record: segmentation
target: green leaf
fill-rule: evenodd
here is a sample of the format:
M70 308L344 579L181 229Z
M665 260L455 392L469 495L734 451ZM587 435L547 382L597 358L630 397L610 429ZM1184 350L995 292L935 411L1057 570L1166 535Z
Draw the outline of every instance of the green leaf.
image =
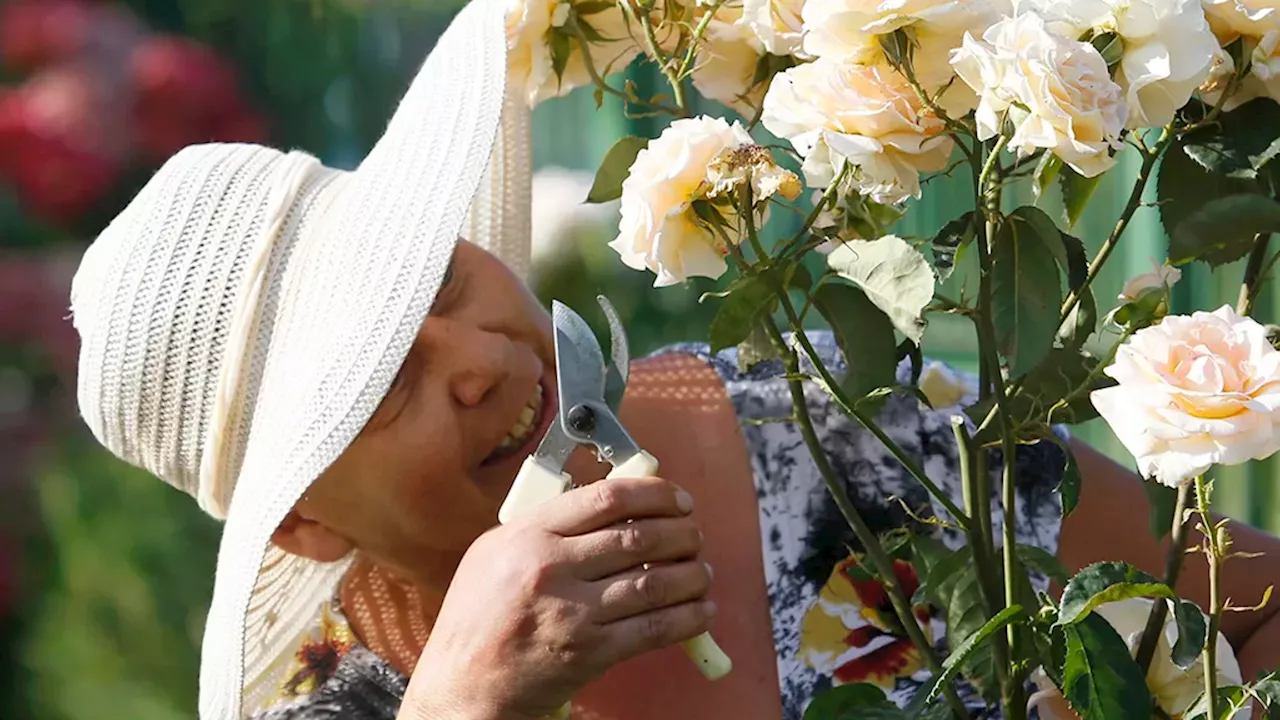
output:
M1218 716L1212 720L1227 720L1234 718L1236 714L1249 705L1252 700L1246 687L1234 685L1216 687L1215 695L1216 699L1215 707ZM1180 717L1186 720L1208 720L1208 707L1205 693L1201 693L1197 701Z
M573 5L573 9L576 14L580 16L587 16L599 13L617 7L616 3L605 0L588 0L590 1L577 3Z
M1187 155L1211 173L1231 178L1252 179L1258 177L1258 170L1280 154L1280 105L1269 98L1258 98L1220 115L1217 122L1189 134L1182 139Z
M1028 545L1018 545L1016 549L1017 555L1022 564L1063 585L1069 581L1069 574L1057 557L1040 547Z
M1087 287L1084 291L1076 305L1058 330L1056 336L1056 341L1066 349L1077 350L1084 346L1088 339L1094 332L1097 326L1097 306L1092 287Z
M586 203L600 203L609 202L621 197L623 182L629 174L630 170L640 151L646 148L649 143L649 139L633 136L624 136L610 148L597 172Z
M945 606L946 615L947 638L954 653L957 643L975 633L986 623L988 616L976 564L970 561L941 585L940 592L948 599ZM988 647L972 654L964 663L963 674L986 697L990 697L997 689L994 656Z
M746 339L739 343L737 357L740 372L747 372L760 363L778 358L779 354L772 340L761 319L757 319L752 325L751 330Z
M944 281L953 273L958 250L973 239L975 232L974 213L971 211L945 224L939 231L932 241L933 264L940 281Z
M1021 206L1010 213L1010 218L1015 218L1031 225L1036 235L1043 239L1048 249L1053 255L1055 262L1068 279L1068 287L1074 291L1083 285L1088 273L1088 257L1083 243L1079 238L1062 232L1046 213L1034 206Z
M816 696L804 712L803 720L906 720L906 715L885 694L879 687L866 683L857 683L835 687Z
M1172 603L1174 619L1178 630L1178 637L1172 649L1171 658L1175 665L1184 670L1189 670L1199 657L1204 648L1207 632L1205 616L1199 606L1193 602L1180 599Z
M769 283L759 276L751 276L741 280L732 287L710 324L709 330L711 350L714 353L726 348L738 345L747 339L752 330L755 319L770 303L773 298L773 291Z
M940 555L935 555L922 576L922 580L912 600L913 605L931 604L941 608L947 608L950 602L952 592L958 580L960 573L972 564L972 553L968 545L950 552L943 547ZM920 551L917 543L916 548L917 555Z
M1062 685L1063 693L1073 709L1085 720L1115 720L1119 718L1144 718L1150 715L1151 701L1142 672L1132 657L1124 641L1104 618L1096 614L1089 614L1080 622L1063 628L1065 651Z
M1059 176L1068 223L1068 227L1074 227L1082 215L1104 174L1087 178L1082 176L1069 166L1064 166Z
M1183 220L1209 202L1221 198L1238 194L1261 193L1260 187L1256 181L1229 178L1210 173L1188 156L1183 145L1179 142L1174 144L1165 152L1160 164L1156 182L1161 222L1167 236L1172 237Z
M942 665L942 672L935 674L927 687L927 702L937 696L938 692L946 682L948 684L982 642L1015 621L1025 617L1026 613L1020 605L1011 605L999 612L953 649Z
M1054 237L1045 238L1040 234L1048 230L1012 215L1001 223L993 248L993 317L997 345L1008 362L1010 379L1017 379L1032 370L1051 351L1058 324L1058 315L1062 300L1059 278L1052 251L1047 246L1054 242Z
M1177 493L1176 489L1151 480L1144 480L1143 485L1150 508L1149 517L1149 529L1156 540L1161 540L1171 532L1176 504Z
M1086 567L1071 578L1064 590L1059 609L1058 624L1069 625L1080 621L1100 605L1120 600L1139 597L1160 598L1177 600L1175 593L1166 585L1150 575L1122 562L1099 562Z
M863 290L869 300L884 311L898 331L919 344L926 324L922 316L923 310L933 298L935 279L928 262L918 250L897 236L887 235L876 240L845 243L828 255L828 262L831 268Z
M1176 265L1198 260L1217 266L1238 260L1251 250L1255 234L1280 232L1280 203L1263 196L1251 194L1239 194L1211 200L1190 214L1177 226L1170 240L1169 253L1170 262Z
M1275 719L1280 719L1280 680L1272 673L1260 679L1250 687L1250 694L1264 710L1264 717Z
M1070 515L1078 505L1082 477L1073 453L1064 443L1063 447L1066 458L1063 471L1063 475L1058 487L1058 492L1060 496L1064 518Z
M1088 389L1071 402L1055 411L1052 418L1054 424L1060 423L1077 424L1098 417L1089 397L1090 391L1113 385L1115 381L1101 374L1091 380L1090 376L1099 360L1083 350L1064 348L1053 348L1041 363L1025 376L1021 387L1006 399L1006 409L1017 427L1049 424L1048 412L1060 401L1089 381ZM995 398L989 397L966 409L966 413L976 422L980 422L994 406ZM980 442L989 441L997 430L990 426L987 432L977 437Z
M550 46L553 71L558 81L561 82L570 57L572 48L570 36L566 33L552 31L550 35Z
M1046 150L1042 156L1034 172L1032 189L1036 200L1042 197L1049 187L1058 177L1064 165L1060 157Z
M859 400L875 389L895 385L897 345L892 322L859 288L844 283L829 282L819 286L812 296L814 305L828 322L847 363L848 369L841 383L842 388L849 397Z
M752 80L751 87L770 81L774 75L796 65L796 59L788 54L784 56L769 54L765 54L758 59Z

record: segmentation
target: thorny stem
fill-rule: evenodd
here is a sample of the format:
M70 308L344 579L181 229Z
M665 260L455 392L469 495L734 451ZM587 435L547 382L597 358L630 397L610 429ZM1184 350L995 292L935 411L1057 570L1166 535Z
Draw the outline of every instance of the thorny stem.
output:
M944 122L952 134L957 146L961 149L962 153L973 162L976 158L975 150L961 141L960 135L971 135L969 129L949 116L923 88L917 79L911 62L904 62L899 68L921 102L937 117Z
M672 65L672 58L667 57L662 51L656 37L656 32L648 9L642 7L639 13L627 3L623 3L633 17L643 28L647 45L651 55L657 63L672 89L673 97L675 104L679 109L677 117L688 117L687 103L681 76L677 74L677 70Z
M705 13L694 30L691 38L689 47L675 77L682 79L688 75L692 68L693 63L697 53L698 44L713 18L727 0L719 0L705 10Z
M1188 530L1190 523L1186 512L1193 484L1188 482L1178 487L1171 530L1170 543L1166 556L1166 563L1163 582L1171 588L1175 587L1184 561ZM1145 678L1164 628L1167 612L1167 604L1163 602L1155 602L1152 606L1139 647L1136 658Z
M620 99L626 104L638 105L657 112L662 112L681 118L685 113L678 108L650 100L646 101L631 95L608 84L596 69L590 50L590 44L581 28L577 23L573 21L573 30L583 56L584 64L594 85L603 92Z
M1217 718L1216 684L1217 680L1216 653L1217 639L1223 607L1220 591L1221 564L1227 548L1222 547L1221 538L1210 512L1210 485L1199 475L1195 481L1197 499L1205 545L1204 549L1209 572L1209 620L1204 651L1205 699L1208 718Z
M1255 236L1253 246L1248 259L1237 303L1237 314L1248 317L1251 313L1252 307L1262 287L1263 275L1262 271L1268 250L1271 237L1271 233L1260 233Z
M1048 424L1053 425L1053 415L1059 410L1067 407L1088 392L1095 380L1103 374L1106 368L1110 366L1119 349L1134 332L1127 325L1122 332L1121 336L1108 352L1107 356L1097 362L1080 385L1074 388L1063 398L1057 401L1050 409L1047 414Z
M980 336L979 348L988 369L1001 431L1002 463L1002 488L1001 499L1003 510L1004 608L1018 604L1018 582L1019 563L1016 552L1016 439L1007 408L1007 399L995 343L992 291L993 264L990 244L994 238L1000 211L1001 189L998 167L1000 154L1008 140L1003 135L991 149L977 180L978 201L984 211L985 219L983 234L977 241L981 269L979 307L977 322ZM1023 687L1013 678L1007 677L1002 686L1002 699L1006 716L1012 720L1019 720L1026 715ZM1017 625L1011 624L1006 629L1007 657L1018 657L1021 632Z

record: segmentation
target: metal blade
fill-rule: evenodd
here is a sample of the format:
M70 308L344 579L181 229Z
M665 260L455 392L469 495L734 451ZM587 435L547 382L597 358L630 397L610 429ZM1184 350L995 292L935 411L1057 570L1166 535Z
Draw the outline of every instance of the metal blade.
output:
M552 319L555 330L555 345L561 420L575 406L585 401L603 402L606 382L605 377L605 363L598 341L588 325L577 313L559 301L553 301Z
M621 377L624 387L629 377L629 345L625 329L615 308L605 296L598 295L597 300L606 317L609 326L611 347L611 361Z

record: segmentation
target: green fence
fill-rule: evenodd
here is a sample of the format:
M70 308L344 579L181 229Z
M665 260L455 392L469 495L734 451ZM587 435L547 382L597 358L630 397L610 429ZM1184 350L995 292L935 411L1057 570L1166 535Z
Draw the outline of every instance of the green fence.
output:
M567 97L543 104L534 113L535 162L592 171L614 141L625 133L654 137L662 127L652 119L628 119L611 99L597 112L590 90L578 90ZM1278 460L1218 470L1217 500L1222 511L1259 527L1280 530L1280 495L1272 487ZM1138 212L1106 268L1094 285L1101 311L1109 307L1127 277L1149 271L1165 257L1166 241L1154 202ZM1099 186L1089 209L1073 230L1093 252L1110 233L1130 193L1139 160L1132 152L1121 156L1119 169L1109 174ZM928 236L945 221L960 215L969 204L969 177L933 179L926 188L925 198L915 204L896 230L904 236ZM1229 267L1212 276L1201 266L1187 267L1174 295L1175 312L1215 308L1223 303L1234 303L1243 271L1241 266ZM934 318L925 339L932 355L962 367L972 367L975 361L972 326L960 318ZM692 339L702 315L688 313L696 307L695 291L662 290L673 295L666 303L685 312L664 314L668 326L644 331L643 348L662 342ZM1133 461L1105 424L1098 420L1073 428L1075 433L1125 465ZM1256 313L1262 322L1275 321L1280 297L1269 288L1258 302ZM656 79L646 69L632 70L632 79L642 86L652 86ZM1050 193L1040 204L1052 213L1060 209L1059 199ZM1013 193L1015 201L1030 202L1029 193L1020 188ZM722 109L708 105L704 112L724 114ZM1154 182L1149 184L1149 200L1153 200ZM635 283L621 277L616 282Z

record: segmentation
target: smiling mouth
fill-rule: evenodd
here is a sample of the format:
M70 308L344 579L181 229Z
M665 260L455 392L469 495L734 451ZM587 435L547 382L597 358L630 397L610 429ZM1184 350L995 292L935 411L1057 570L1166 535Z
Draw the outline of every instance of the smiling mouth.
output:
M514 453L528 444L537 428L542 424L543 413L546 406L543 385L539 383L530 399L522 409L515 425L502 440L498 446L483 463L488 464L506 457Z

